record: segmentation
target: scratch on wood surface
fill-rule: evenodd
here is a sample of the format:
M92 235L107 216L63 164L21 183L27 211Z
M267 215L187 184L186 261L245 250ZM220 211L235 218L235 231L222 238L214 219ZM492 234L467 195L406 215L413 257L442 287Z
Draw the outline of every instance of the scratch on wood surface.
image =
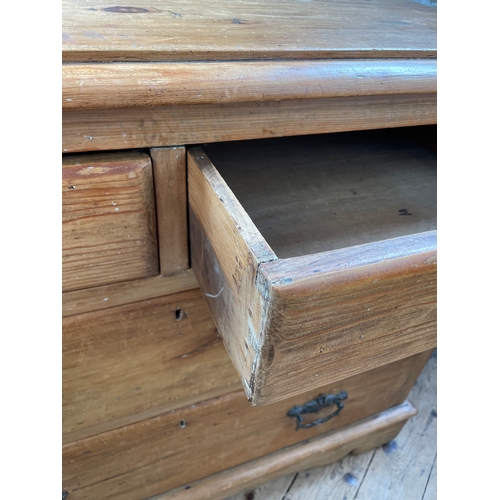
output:
M212 298L218 298L224 289L224 287L222 287L220 291L216 294L214 295L206 293L205 292L205 296Z

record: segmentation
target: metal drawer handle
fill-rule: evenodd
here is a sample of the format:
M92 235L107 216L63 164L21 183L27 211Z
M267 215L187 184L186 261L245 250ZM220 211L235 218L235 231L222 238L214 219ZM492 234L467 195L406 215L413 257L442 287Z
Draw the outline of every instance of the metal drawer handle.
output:
M345 405L341 401L345 400L348 396L347 392L343 391L337 394L321 394L317 397L301 406L294 406L287 412L287 416L292 418L296 416L297 422L296 430L300 429L309 428L323 423L338 415ZM301 415L311 413L316 413L325 408L334 404L338 407L334 412L327 416L316 420L307 424L303 424L304 419Z

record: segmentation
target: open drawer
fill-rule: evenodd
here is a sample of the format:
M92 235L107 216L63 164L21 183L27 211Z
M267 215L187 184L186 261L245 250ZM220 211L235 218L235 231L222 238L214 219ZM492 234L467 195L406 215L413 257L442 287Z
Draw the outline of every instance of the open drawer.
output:
M188 161L191 264L230 356L241 377L248 398L253 405L268 404L429 349L436 345L436 177L435 127L405 128L215 144L189 149Z

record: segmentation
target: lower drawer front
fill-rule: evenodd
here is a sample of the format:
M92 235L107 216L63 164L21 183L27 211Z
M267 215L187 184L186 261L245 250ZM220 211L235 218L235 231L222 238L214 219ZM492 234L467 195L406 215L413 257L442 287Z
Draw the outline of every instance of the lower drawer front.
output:
M241 384L219 337L208 308L199 289L148 300L99 311L63 318L63 443L74 441L164 413L169 410L238 390Z
M65 445L63 449L63 491L69 491L68 500L89 499L144 499L274 452L283 448L344 426L402 403L409 392L430 354L428 351L286 400L264 407L250 407L244 393L240 391L177 410L93 437ZM346 391L348 396L339 415L317 426L296 430L296 419L287 416L288 409L296 405L301 405L321 394L334 394ZM316 414L305 416L306 423L326 416L337 408L332 406Z
M236 494L238 499L250 498L249 492L241 497L242 492L254 489L272 480L289 474L329 465L349 455L361 454L390 442L397 436L408 419L418 412L410 402L406 401L401 404L340 429L327 433L276 452L189 484L150 498L149 500L222 500ZM257 496L260 500L280 499L282 495L267 497L260 491ZM264 485L263 491L268 490Z

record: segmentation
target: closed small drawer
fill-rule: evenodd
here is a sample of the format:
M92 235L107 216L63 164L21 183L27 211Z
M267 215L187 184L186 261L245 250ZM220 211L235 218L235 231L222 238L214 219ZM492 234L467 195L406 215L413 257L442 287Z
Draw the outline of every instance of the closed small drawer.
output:
M436 343L436 154L432 143L436 128L419 128L367 131L319 136L221 144L189 149L188 164L191 263L230 356L240 376L248 398L253 405L268 404L432 348Z
M122 153L92 154L63 157L63 177L62 188L63 210L63 292L158 275L159 269L152 167L150 158L147 154L136 152Z

